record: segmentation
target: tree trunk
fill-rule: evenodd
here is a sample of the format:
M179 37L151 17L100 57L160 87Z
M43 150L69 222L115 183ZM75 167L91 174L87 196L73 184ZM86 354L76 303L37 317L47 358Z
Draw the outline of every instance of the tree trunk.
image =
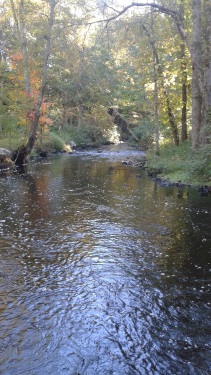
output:
M83 116L83 106L81 100L79 100L78 107L78 117L77 126L77 130L79 133L81 128Z
M181 140L183 141L187 140L188 136L187 135L187 76L185 56L185 45L183 42L181 45L181 65L182 85L182 106L181 125L182 125L181 130Z
M154 90L153 96L154 98L154 107L155 127L155 155L159 155L160 150L159 139L159 110L158 89L158 71L157 56L157 52L155 46L155 41L154 20L154 15L152 9L151 10L151 24L152 36L151 38L147 31L149 41L151 45L152 49L153 59L153 70Z
M192 147L195 148L200 144L200 133L202 122L202 93L200 88L199 75L199 71L201 74L202 62L202 36L201 13L201 0L193 0L192 3L193 25L193 29L192 52L192 94Z
M172 111L172 109L170 103L169 97L167 95L166 90L164 90L164 94L166 97L166 103L168 116L171 127L174 143L177 147L179 144L179 136L178 129L176 124L174 115Z
M155 154L158 155L159 155L159 111L158 92L158 78L156 61L156 57L154 53L153 54L153 63L154 81L154 107L155 125Z
M180 67L181 71L181 79L182 83L181 92L182 105L181 122L181 140L182 142L188 139L187 130L187 73L186 52L186 44L184 39L182 36L182 39L180 47L180 55L181 63ZM184 26L185 6L183 0L179 0L179 11L182 28Z
M192 0L193 33L192 44L190 44L187 32L185 30L181 21L180 14L178 11L170 9L158 4L154 2L155 3L139 3L133 2L129 5L125 6L122 10L109 18L105 21L109 22L119 17L131 8L134 7L143 7L147 5L163 13L171 16L174 21L182 40L185 42L190 52L193 72L192 73L192 147L194 148L209 142L211 122L211 55L210 51L211 51L211 5L209 0ZM205 25L205 40L207 41L207 45L203 49L207 51L209 56L204 59L204 54L202 59L202 18ZM202 1L204 6L204 14L202 14Z
M174 113L173 113L168 93L165 86L162 67L161 66L156 48L154 39L153 34L154 33L152 23L151 26L152 34L148 31L145 25L141 24L141 26L145 32L149 40L149 42L152 48L153 56L153 64L155 64L156 64L156 67L153 65L154 73L154 85L156 85L157 86L157 76L155 79L155 75L159 75L162 89L163 89L164 99L165 97L166 106L169 122L171 127L174 143L177 147L179 144L179 137L177 125L175 121ZM154 110L157 111L155 115L156 121L158 121L158 109L158 108ZM155 99L155 92L154 90L154 102L155 104L157 99L157 102L159 98ZM159 134L159 130L157 130L157 136L159 137L158 132ZM157 122L156 129L158 128L158 124ZM158 87L154 88L158 91ZM158 93L157 91L157 95L158 97Z
M139 144L140 140L134 133L131 129L130 126L129 122L124 118L121 115L118 110L119 109L114 108L110 108L108 111L109 115L112 116L113 120L113 121L118 127L120 131L120 132L125 133L131 134L134 139L135 139Z
M22 0L20 1L19 8L19 21L13 0L10 0L12 10L14 19L16 25L19 42L22 55L23 71L24 81L25 87L25 91L27 95L30 95L30 83L28 67L28 66L27 45L25 36L24 19L24 1Z
M202 142L203 144L210 143L211 139L210 140L211 132L211 7L210 0L204 0L205 25L205 29L204 31L206 44L205 57L205 71L204 75L205 79L205 90L206 96L205 105L204 128L202 132Z
M85 58L84 51L84 47L83 45L82 49L79 49L79 53L78 76L78 82L77 86L78 96L78 121L77 128L78 132L80 131L83 119L83 105L82 101L83 91L83 84L84 66L84 56Z
M0 78L0 99L2 103L3 100L3 91L4 83L3 74ZM3 54L0 53L0 64L2 63L3 59ZM2 131L1 116L0 114L0 134Z
M52 30L54 22L54 13L56 4L56 0L50 0L49 3L50 9L50 13L48 27L47 35L45 35L46 42L44 58L42 74L42 81L41 85L40 92L37 104L37 108L35 114L34 120L31 126L27 144L18 149L14 155L14 159L16 164L23 164L28 156L31 152L34 146L36 139L36 132L38 127L39 121L41 114L41 110L44 98L46 87L48 80L48 63L50 54L51 42Z

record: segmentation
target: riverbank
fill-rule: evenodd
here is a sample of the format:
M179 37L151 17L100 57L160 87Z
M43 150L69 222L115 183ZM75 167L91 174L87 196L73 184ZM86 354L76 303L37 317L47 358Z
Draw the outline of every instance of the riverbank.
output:
M198 151L191 155L188 144L183 144L178 147L171 146L162 148L159 156L154 154L154 151L143 152L140 147L134 146L127 142L108 146L102 146L96 149L85 149L84 152L90 154L90 156L98 156L102 158L106 158L114 162L119 162L127 166L139 167L139 168L144 170L153 180L164 186L192 186L198 189L204 193L208 190L211 191L210 165L207 161L206 155L202 154ZM196 154L199 156L196 158Z
M146 171L148 175L165 184L171 184L190 185L198 187L211 185L211 146L207 145L202 148L193 151L189 142L183 142L177 147L171 144L161 146L159 155L155 155L154 149L143 152L139 146L132 145L128 142L123 142L115 144L109 142L96 144L82 143L76 144L72 141L65 142L53 134L50 141L37 145L31 154L29 158L42 157L46 157L55 155L79 152L91 152L97 155L101 154L101 157L106 157L121 162L126 165L138 166ZM1 162L0 169L14 168L8 157ZM138 151L134 157L134 150ZM7 156L10 151L8 149ZM5 164L5 160L9 164Z
M195 150L191 149L191 145L189 141L181 143L178 147L171 144L166 144L161 147L159 155L155 155L154 150L148 151L146 155L146 166L149 175L155 176L169 182L174 183L180 182L186 184L194 186L211 185L211 145L206 145Z
M75 143L67 139L61 143L54 134L49 150L44 144L40 151L39 148L35 149L36 153L42 156L49 153L72 152L84 150L88 150L109 155L119 161L123 161L126 164L137 165L136 160L134 160L130 151L139 150L142 159L140 167L145 169L149 175L154 177L167 183L175 184L180 183L185 185L200 186L207 186L211 185L211 145L206 145L195 150L192 149L190 141L181 142L179 146L170 143L166 144L161 144L159 155L156 155L153 147L146 152L141 149L140 145L127 142L122 142L114 144L110 142L100 139L96 142L90 142L90 139L83 138L81 142L77 142Z

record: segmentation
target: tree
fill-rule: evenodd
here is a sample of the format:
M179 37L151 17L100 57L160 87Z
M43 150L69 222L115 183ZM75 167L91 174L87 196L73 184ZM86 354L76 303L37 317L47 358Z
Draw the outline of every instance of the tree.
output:
M193 63L192 67L193 71L192 76L192 145L194 148L201 143L200 138L200 132L202 128L203 117L202 113L203 109L202 105L203 101L203 89L202 66L202 41L201 8L201 0L193 0L192 4L193 20L193 29L192 52L192 59Z
M174 21L182 41L186 43L190 53L193 72L192 79L192 144L193 148L205 144L209 142L211 127L211 52L211 8L209 0L192 0L192 20L193 24L192 43L190 43L190 37L185 30L182 22L181 21L180 14L177 9L172 9L161 4L163 3L142 3L134 2L104 20L108 23L121 16L130 9L136 7L150 7L164 14L171 16ZM202 19L204 24L202 35ZM202 39L203 41L203 50L202 47Z
M160 61L158 53L155 42L155 35L154 26L152 22L151 25L151 33L143 23L142 22L141 26L147 36L152 49L154 66L154 74L155 96L155 107L159 106L158 105L158 94L157 81L158 79L157 74L160 78L161 85L163 92L164 99L165 101L166 109L168 116L169 124L170 124L174 142L177 147L179 143L179 137L178 130L171 104L167 88L166 87L165 82L162 65ZM159 122L158 121L158 109L156 108L155 110L156 114L155 118L156 124ZM158 149L158 143L155 148ZM158 124L156 125L156 129L158 128ZM157 134L158 130L156 130L156 132Z
M35 111L34 119L31 125L30 131L28 139L27 144L18 149L14 155L14 159L17 164L23 164L26 159L31 152L34 146L36 138L36 133L41 115L42 113L42 109L46 87L48 80L48 66L51 49L51 43L52 31L54 23L54 17L55 7L57 2L54 0L49 0L49 13L48 26L46 32L44 36L45 42L44 56L43 61L42 74L42 78L38 96L37 103ZM20 39L21 44L23 39ZM23 0L20 1L23 2Z
M13 0L10 0L13 15L16 27L22 55L22 63L24 79L25 86L25 90L26 94L30 96L30 86L29 71L29 67L27 49L27 44L25 35L24 16L25 10L24 5L24 1L20 0L19 5L18 13L19 15L19 19L18 21L18 17L14 2Z
M211 6L209 0L193 0L192 3L193 25L192 57L193 68L192 93L192 101L193 99L192 108L192 144L194 148L200 145L209 144L211 129L211 58ZM204 25L202 27L202 21Z
M27 144L16 152L16 162L23 162L34 146L38 129L44 119L43 108L48 109L47 101L54 104L54 113L59 113L58 117L52 115L52 120L60 120L54 125L54 129L62 129L62 125L78 128L78 134L86 124L97 123L96 114L100 111L105 114L106 107L117 106L121 114L133 127L142 123L155 119L152 103L157 103L156 115L159 106L159 132L166 139L173 135L174 143L179 144L179 128L181 124L181 140L187 139L187 108L188 104L187 89L189 58L193 69L192 104L192 140L193 148L205 144L209 141L210 127L210 75L211 64L210 59L210 6L208 0L175 0L173 7L171 0L164 0L142 3L134 2L118 11L117 8L100 4L104 15L100 20L94 1L70 3L60 0L46 0L41 2L18 0L5 0L3 12L6 16L4 22L7 26L3 33L4 51L7 55L6 63L11 73L12 90L6 90L12 101L10 108L6 100L4 106L5 113L13 113L13 118L25 117L26 128L30 126ZM150 22L151 12L153 16L154 28L156 32L152 33ZM1 96L5 94L6 87L1 79ZM193 16L193 28L190 24L191 11ZM140 22L145 32L140 33ZM193 1L191 10L187 7ZM193 33L192 43L190 42L192 29ZM124 19L119 17L125 15Z

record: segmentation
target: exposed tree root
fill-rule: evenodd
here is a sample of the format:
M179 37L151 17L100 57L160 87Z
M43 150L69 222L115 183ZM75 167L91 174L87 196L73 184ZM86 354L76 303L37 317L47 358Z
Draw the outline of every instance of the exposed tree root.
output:
M13 153L12 159L15 165L24 165L26 162L29 154L28 150L26 146L23 145L21 146L15 151Z

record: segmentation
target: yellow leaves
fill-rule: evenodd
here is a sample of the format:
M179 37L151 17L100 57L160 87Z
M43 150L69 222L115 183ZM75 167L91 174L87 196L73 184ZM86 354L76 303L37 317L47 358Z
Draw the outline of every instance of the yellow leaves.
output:
M20 126L26 127L28 124L27 118L25 118L21 116L20 115L20 119L19 117L18 120L17 125Z
M38 95L38 91L40 87L41 83L41 80L40 75L36 69L32 69L34 70L31 70L30 75L31 93L32 91L33 96Z

